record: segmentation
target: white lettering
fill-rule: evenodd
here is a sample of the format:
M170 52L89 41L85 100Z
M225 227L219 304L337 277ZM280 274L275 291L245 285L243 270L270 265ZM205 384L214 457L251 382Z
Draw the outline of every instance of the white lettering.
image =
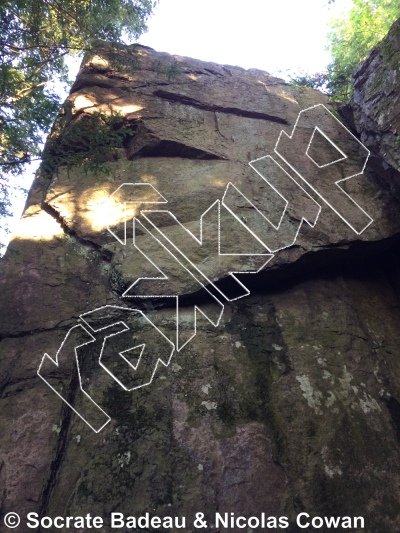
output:
M42 527L46 529L51 527L52 525L52 520L48 517L42 517L40 523L41 527Z
M129 528L136 528L136 518L132 516L129 516L126 523L126 527Z
M102 527L103 525L103 519L100 517L97 516L93 518L93 527L98 528Z
M151 527L158 528L160 527L161 523L161 519L158 517L152 517L151 522Z
M355 517L354 520L354 529L361 528L359 529L364 529L365 525L364 524L364 518L362 517ZM360 520L360 526L358 523Z
M325 520L326 526L329 528L338 528L340 524L340 517L335 518L333 517L326 517Z
M241 528L245 528L246 526L246 518L241 516L236 519L236 527ZM242 521L242 525L240 525L239 521Z
M171 517L164 517L163 522L163 527L166 528L173 528L173 523Z
M147 529L150 527L149 520L149 513L146 513L145 516L140 516L137 521L138 527L140 528Z
M121 513L117 513L113 512L112 514L111 512L111 527L114 528L120 528L124 527L124 515ZM128 526L131 527L136 527L134 526Z
M321 528L324 524L324 522L322 518L320 517L314 517L312 520L312 526L316 528Z
M248 526L251 528L258 528L260 524L260 520L256 517L250 517L248 521Z
M103 526L103 519L97 516L92 518L89 512L85 517L80 516L76 517L70 516L65 517L59 516L52 518L48 516L43 516L38 521L38 514L32 512L27 515L27 526L32 529L40 527L47 529L53 527L57 529L83 528L85 527L90 529L95 528L99 528ZM114 513L114 515L119 515L123 520L123 515L120 513ZM122 525L116 525L116 527L123 527L124 524L122 519Z
M181 518L181 523L179 523L179 517L176 517L175 520L175 527L178 528L186 528L186 518L184 517Z
M228 528L228 514L226 513L224 513L224 517L223 519L220 513L216 513L215 516L215 525L216 529L219 527Z
M85 527L85 522L83 517L76 517L74 523L74 527L77 528L81 528Z
M288 528L289 526L289 521L287 517L280 517L279 520L279 528ZM275 527L277 526L272 526Z
M309 518L309 515L306 513L301 513L297 516L296 523L300 528L306 528L310 526L309 522L308 522L305 524L301 522L302 517Z
M343 517L342 520L342 527L347 528L352 528L352 521L350 517Z
M53 523L55 528L62 529L60 528L64 527L64 518L62 517L55 517Z
M27 524L28 528L32 528L30 529L37 528L39 525L39 521L37 520L38 514L33 512L29 513L28 513L27 517L28 521Z
M352 529L356 529L358 528L363 529L365 526L363 517L355 517L353 520L350 516L340 517L322 517L316 516L311 519L311 526L316 529L324 527L336 529L343 528ZM300 528L306 528L310 526L310 523L304 521L310 518L310 515L306 513L301 513L297 516L296 523ZM286 517L285 517L283 525L279 527L288 527L288 523Z

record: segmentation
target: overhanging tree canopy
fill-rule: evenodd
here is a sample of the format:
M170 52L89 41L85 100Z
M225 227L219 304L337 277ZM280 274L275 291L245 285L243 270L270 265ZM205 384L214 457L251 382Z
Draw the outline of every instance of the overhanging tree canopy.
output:
M352 0L352 6L347 15L334 19L331 23L332 31L328 34L329 47L332 57L332 61L328 68L328 76L330 92L337 98L346 98L351 91L351 76L358 64L364 60L375 45L385 37L394 21L400 17L400 0ZM329 1L333 4L335 0Z
M367 57L369 53L387 34L391 26L400 16L400 0L352 0L352 5L348 11L331 20L327 46L332 56L332 60L325 71L313 74L300 72L291 76L291 80L294 84L322 90L336 101L342 102L348 101L352 93L351 77L357 66ZM334 4L336 0L328 0L328 4Z
M92 41L99 38L120 43L122 39L136 39L146 30L146 22L156 2L148 0L15 0L1 2L0 7L0 172L20 173L26 163L36 156L40 155L39 145L43 131L47 131L53 122L59 106L59 98L48 86L49 81L66 81L66 69L64 58L69 53L75 54L89 48Z

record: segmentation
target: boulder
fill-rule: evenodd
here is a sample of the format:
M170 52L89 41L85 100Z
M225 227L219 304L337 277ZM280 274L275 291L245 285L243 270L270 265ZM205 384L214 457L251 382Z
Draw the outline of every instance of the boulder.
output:
M356 74L354 103L346 124L321 92L291 85L266 73L163 54L143 46L121 48L117 53L104 42L97 53L85 60L46 145L44 163L32 187L20 225L1 264L0 291L0 408L0 514L17 511L25 522L28 511L44 516L102 516L105 531L111 531L111 512L129 516L186 517L186 531L195 531L196 513L203 513L209 530L242 531L238 522L224 527L224 517L287 518L289 532L300 531L297 515L364 518L363 532L399 530L400 465L399 256L400 209L395 180L398 171L396 105L400 95L393 73L375 50ZM245 531L266 529L252 519ZM372 81L378 68L385 92ZM400 52L392 31L387 41Z

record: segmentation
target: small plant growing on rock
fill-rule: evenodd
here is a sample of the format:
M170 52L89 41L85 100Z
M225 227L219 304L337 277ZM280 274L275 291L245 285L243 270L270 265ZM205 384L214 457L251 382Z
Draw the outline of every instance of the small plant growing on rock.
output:
M82 166L85 173L92 172L96 174L109 174L109 169L105 162L118 159L127 139L135 134L135 129L126 123L124 117L117 113L107 114L100 112L96 112L89 114L83 113L68 125L65 125L65 114L56 125L50 138L49 146L44 152L43 157L42 170L47 173L56 171L59 166Z

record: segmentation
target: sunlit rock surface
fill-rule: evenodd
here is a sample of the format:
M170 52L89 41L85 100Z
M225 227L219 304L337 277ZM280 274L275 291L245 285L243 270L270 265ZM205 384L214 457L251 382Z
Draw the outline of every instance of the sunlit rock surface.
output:
M109 512L187 517L190 532L196 512L204 512L211 531L215 512L252 516L287 516L293 533L298 512L321 516L364 516L367 533L399 530L400 465L399 256L400 207L397 198L396 106L400 93L392 70L375 51L355 75L354 119L340 127L339 115L319 92L289 85L263 72L169 56L141 46L134 57L123 48L116 57L107 48L84 63L46 148L48 156L55 154L75 125L99 115L120 114L130 131L118 149L105 150L103 166L97 174L76 165L41 172L33 186L19 228L1 265L0 292L1 332L0 355L0 507L2 515L12 511L59 515L100 515L106 520L102 531L110 531ZM76 349L81 371L77 374L74 347L89 341L88 326L79 316L107 305L140 309L143 327L135 330L130 348L144 343L153 356L176 341L177 300L180 351L174 353L167 368L160 364L150 385L127 392L98 361L106 331L100 328L116 322L110 306L100 312L92 345ZM45 352L54 359L70 329L80 324L86 327L73 330L58 354L59 368L47 360L44 377L81 415L86 399L80 385L112 420L96 433L36 374ZM317 125L311 111L282 158L274 151L281 132L292 135L300 112L323 103L328 111ZM304 139L311 139L317 126L336 144L336 148L317 132L305 168L313 170L313 191L293 169L304 165ZM117 361L103 359L104 365L128 381L133 377ZM357 140L357 134L372 153L363 174L357 166L367 152ZM359 174L342 184L353 203L335 187L335 181ZM332 209L315 191L332 191ZM377 68L387 92L371 83ZM395 57L400 48L393 30L389 42ZM243 272L240 286L229 273ZM150 184L139 191L126 184ZM129 347L115 341L116 353ZM160 331L151 330L144 317L152 321ZM329 164L342 157L340 169ZM344 142L346 157L336 152ZM134 247L132 219L136 216ZM79 145L65 148L79 153Z

